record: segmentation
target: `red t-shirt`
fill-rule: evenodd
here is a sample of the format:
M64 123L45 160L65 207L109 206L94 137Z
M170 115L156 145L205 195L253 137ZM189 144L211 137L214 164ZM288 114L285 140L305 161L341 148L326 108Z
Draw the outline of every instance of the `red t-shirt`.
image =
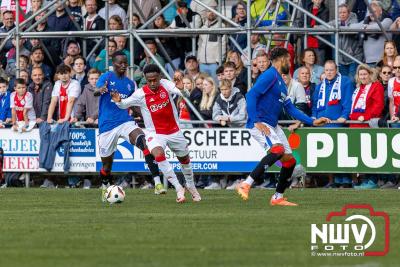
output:
M307 38L307 46L310 48L317 48L319 47L318 43L318 39L313 36L309 35ZM315 7L313 7L312 12L313 15L316 16L317 16L319 8ZM313 19L311 19L310 23L310 27L312 28L316 25L316 21Z

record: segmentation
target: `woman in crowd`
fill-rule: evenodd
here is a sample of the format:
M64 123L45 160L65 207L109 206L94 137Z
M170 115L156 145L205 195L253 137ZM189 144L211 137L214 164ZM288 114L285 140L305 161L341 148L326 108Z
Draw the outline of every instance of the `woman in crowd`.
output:
M350 117L351 120L356 120L362 122L375 118L380 118L384 107L384 89L381 83L378 81L374 70L367 65L358 65L356 76L357 87L353 93ZM362 180L362 184L354 187L357 189L370 189L377 188L377 175L366 174ZM369 127L368 124L350 124L350 128L365 128Z
M121 18L117 15L114 15L110 17L108 21L109 30L123 30L123 22Z
M203 90L202 99L200 105L200 112L204 119L205 120L212 120L212 117L213 107L217 94L218 94L217 87L213 78L209 76L204 78L203 83Z
M395 42L393 41L385 41L384 48L384 50L382 58L377 64L378 67L382 67L382 66L386 65L390 67L393 67L393 63L395 59L398 54Z
M234 63L236 67L236 76L239 81L245 84L246 87L248 87L247 78L247 69L244 65L243 61L242 61L240 53L236 51L228 51L227 55L226 62L229 62L230 61Z
M315 64L318 60L317 55L314 49L310 48L308 48L303 51L301 55L300 60L303 66L305 66L309 68L311 73L311 83L317 84L321 83L321 82L320 78L324 71L324 69L322 66ZM296 69L293 76L294 79L298 79L298 70L300 69Z

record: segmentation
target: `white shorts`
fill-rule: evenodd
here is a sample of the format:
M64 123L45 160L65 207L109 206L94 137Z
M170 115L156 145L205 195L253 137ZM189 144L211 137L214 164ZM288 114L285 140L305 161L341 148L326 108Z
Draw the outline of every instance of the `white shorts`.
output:
M145 131L146 135L146 141L149 151L151 151L156 147L161 147L165 150L167 146L169 147L172 152L176 154L177 157L183 157L189 154L188 145L187 141L186 140L181 131L179 131L175 133L167 135L162 134L158 134L153 131Z
M273 145L278 144L282 144L284 148L286 154L290 154L293 152L292 151L289 144L287 139L283 131L279 125L275 127L273 127L265 123L264 123L269 129L270 130L270 134L269 136L265 136L262 132L255 127L249 130L253 138L264 148L267 153Z
M129 136L130 133L140 127L134 121L131 121L124 123L113 129L109 131L99 134L98 144L99 148L99 152L100 157L107 157L111 155L116 151L119 137L120 138L124 138L123 139L130 143Z

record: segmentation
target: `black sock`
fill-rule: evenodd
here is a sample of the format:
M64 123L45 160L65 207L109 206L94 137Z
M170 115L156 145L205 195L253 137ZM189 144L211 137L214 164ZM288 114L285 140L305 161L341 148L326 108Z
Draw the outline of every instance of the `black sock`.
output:
M261 160L255 168L250 174L250 175L256 182L260 182L260 180L262 180L264 172L265 172L265 168L267 168L273 164L283 156L283 154L273 153L269 153L261 159Z
M160 176L160 172L157 163L155 161L154 156L150 154L146 154L148 155L145 155L145 160L147 164L153 178L158 176L158 177Z
M295 163L293 166L289 167L282 167L280 173L278 181L278 184L275 192L283 194L285 190L285 189L289 187L291 183L291 177L293 173L295 167Z

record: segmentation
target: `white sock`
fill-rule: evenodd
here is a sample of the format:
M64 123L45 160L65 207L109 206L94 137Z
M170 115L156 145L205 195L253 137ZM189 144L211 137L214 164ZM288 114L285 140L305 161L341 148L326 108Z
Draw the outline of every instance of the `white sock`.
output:
M244 182L250 185L252 185L254 183L254 179L250 176L248 176Z
M161 177L157 176L153 178L155 185L160 184L161 184L160 178Z
M192 164L190 163L188 164L181 164L181 170L185 178L187 188L188 187L195 187L193 175Z
M180 190L182 187L182 186L179 182L176 175L173 170L171 165L167 160L163 160L165 161L157 162L159 168L164 175L168 180L175 188L176 190Z
M281 193L275 192L275 194L273 196L274 199L278 199L283 198L283 194Z

